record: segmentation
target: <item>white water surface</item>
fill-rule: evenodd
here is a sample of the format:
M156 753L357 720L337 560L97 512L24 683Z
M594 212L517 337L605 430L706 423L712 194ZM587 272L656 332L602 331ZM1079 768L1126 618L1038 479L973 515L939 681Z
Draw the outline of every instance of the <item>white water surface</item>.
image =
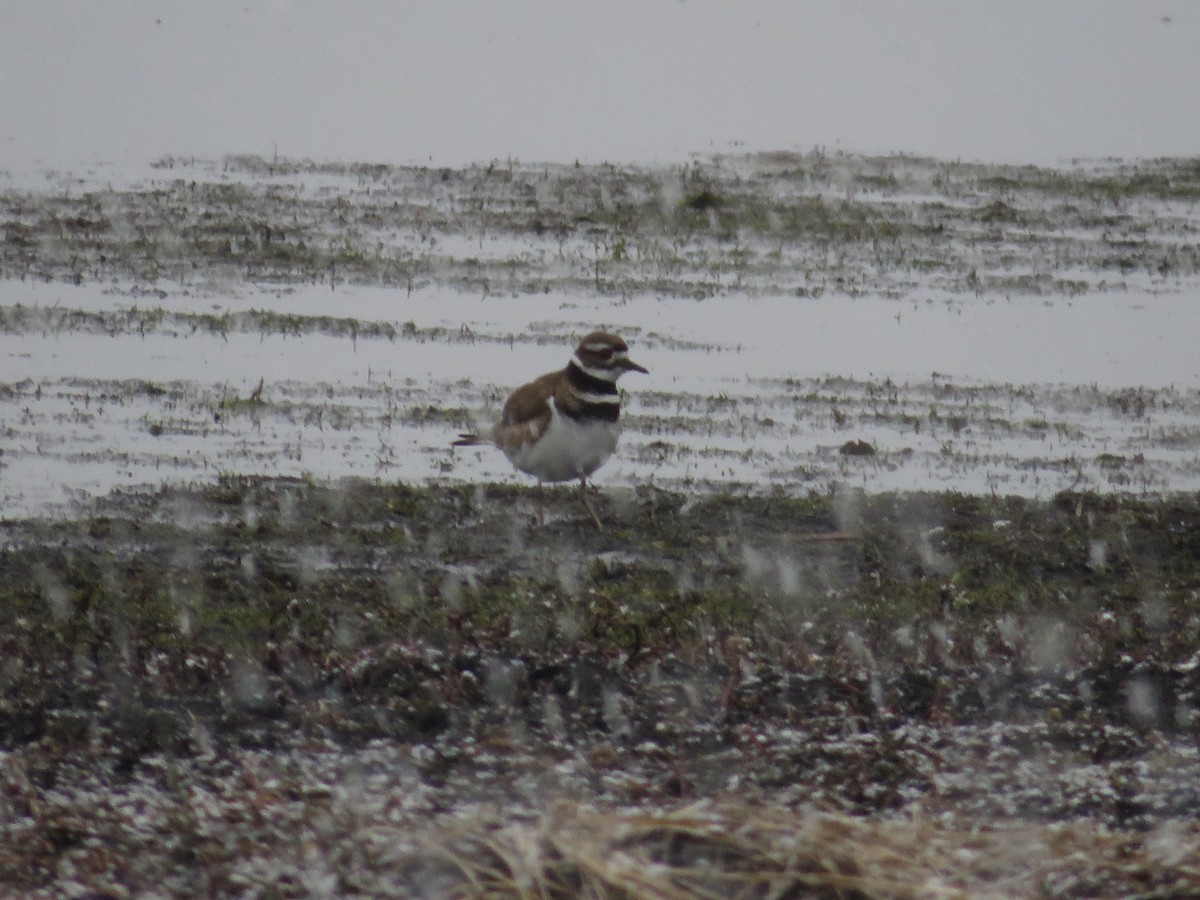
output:
M1157 492L1200 488L1200 365L1191 347L1200 328L1200 299L1193 292L1096 294L1064 299L929 296L923 300L720 296L700 301L643 296L623 300L579 294L480 299L437 288L412 292L349 286L268 290L242 284L224 296L177 294L149 300L175 312L261 309L389 323L396 338L234 331L224 334L163 328L113 335L85 330L30 330L0 334L0 417L5 422L0 471L0 502L7 517L40 513L117 487L207 481L229 473L431 481L526 481L492 448L454 452L449 442L464 427L487 425L513 386L565 364L575 340L595 327L623 333L650 376L627 375L626 433L617 456L595 474L599 485L726 486L803 491L848 484L874 490L953 489L1043 496L1068 487ZM100 286L0 282L0 303L10 308L129 309L135 299ZM837 451L848 440L868 440L878 455L856 460ZM262 407L225 408L251 396L261 382Z
M765 378L835 377L908 381L937 374L953 379L1003 383L1200 388L1200 356L1193 351L1200 329L1200 297L1193 292L1152 294L1128 292L1048 299L1035 296L981 299L934 294L918 300L829 294L818 298L730 296L698 300L644 296L623 299L557 294L488 299L434 286L415 292L360 286L300 286L281 291L241 284L224 296L192 295L132 299L94 284L73 285L2 281L0 303L99 311L138 307L197 312L267 309L303 316L329 316L453 331L456 339L440 343L278 335L197 336L186 340L159 336L115 338L85 334L0 335L0 380L62 376L120 378L218 377L234 384L261 377L308 377L334 381L364 377L369 370L403 377L461 378L513 387L534 373L563 366L570 348L557 341L529 342L538 337L607 328L635 336L644 333L704 347L700 350L636 349L638 358L655 367L658 386L700 391L713 384ZM482 339L474 344L458 335L464 327Z

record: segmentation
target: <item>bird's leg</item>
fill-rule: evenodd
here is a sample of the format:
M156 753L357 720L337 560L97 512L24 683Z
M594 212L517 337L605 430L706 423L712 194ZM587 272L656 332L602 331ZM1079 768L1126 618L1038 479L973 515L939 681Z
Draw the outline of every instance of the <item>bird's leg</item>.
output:
M545 522L545 515L544 517L545 507L542 481L539 479L537 483L536 492L536 502L538 517L538 522L540 526L544 526Z
M584 507L587 511L598 529L603 530L604 526L597 514L588 501L586 494L586 476L581 476L579 496Z

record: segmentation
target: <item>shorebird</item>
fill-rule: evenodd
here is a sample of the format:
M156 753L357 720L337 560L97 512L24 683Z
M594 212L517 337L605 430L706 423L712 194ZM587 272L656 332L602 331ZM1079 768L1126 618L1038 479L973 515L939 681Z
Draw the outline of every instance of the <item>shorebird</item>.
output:
M614 334L597 330L582 339L565 368L544 375L516 389L506 400L501 418L489 435L463 434L452 445L457 446L496 445L517 469L538 478L539 519L545 521L540 492L542 483L579 480L579 498L598 529L604 526L586 497L587 478L614 453L618 439L621 399L616 385L620 376L629 370L649 374L647 369L629 359L627 343Z

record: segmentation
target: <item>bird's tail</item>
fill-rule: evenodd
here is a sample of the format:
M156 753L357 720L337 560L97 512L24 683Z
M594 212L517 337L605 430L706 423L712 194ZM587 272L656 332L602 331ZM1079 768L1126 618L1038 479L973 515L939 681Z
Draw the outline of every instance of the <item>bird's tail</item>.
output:
M491 443L489 439L481 435L474 433L462 433L452 442L451 446L457 447L478 446L487 445Z

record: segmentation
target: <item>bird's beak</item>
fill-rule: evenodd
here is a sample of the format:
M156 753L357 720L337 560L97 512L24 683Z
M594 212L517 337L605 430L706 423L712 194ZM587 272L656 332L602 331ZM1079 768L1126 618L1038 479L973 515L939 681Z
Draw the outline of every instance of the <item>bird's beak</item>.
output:
M649 370L629 359L625 359L620 363L625 371L634 371L649 375Z

